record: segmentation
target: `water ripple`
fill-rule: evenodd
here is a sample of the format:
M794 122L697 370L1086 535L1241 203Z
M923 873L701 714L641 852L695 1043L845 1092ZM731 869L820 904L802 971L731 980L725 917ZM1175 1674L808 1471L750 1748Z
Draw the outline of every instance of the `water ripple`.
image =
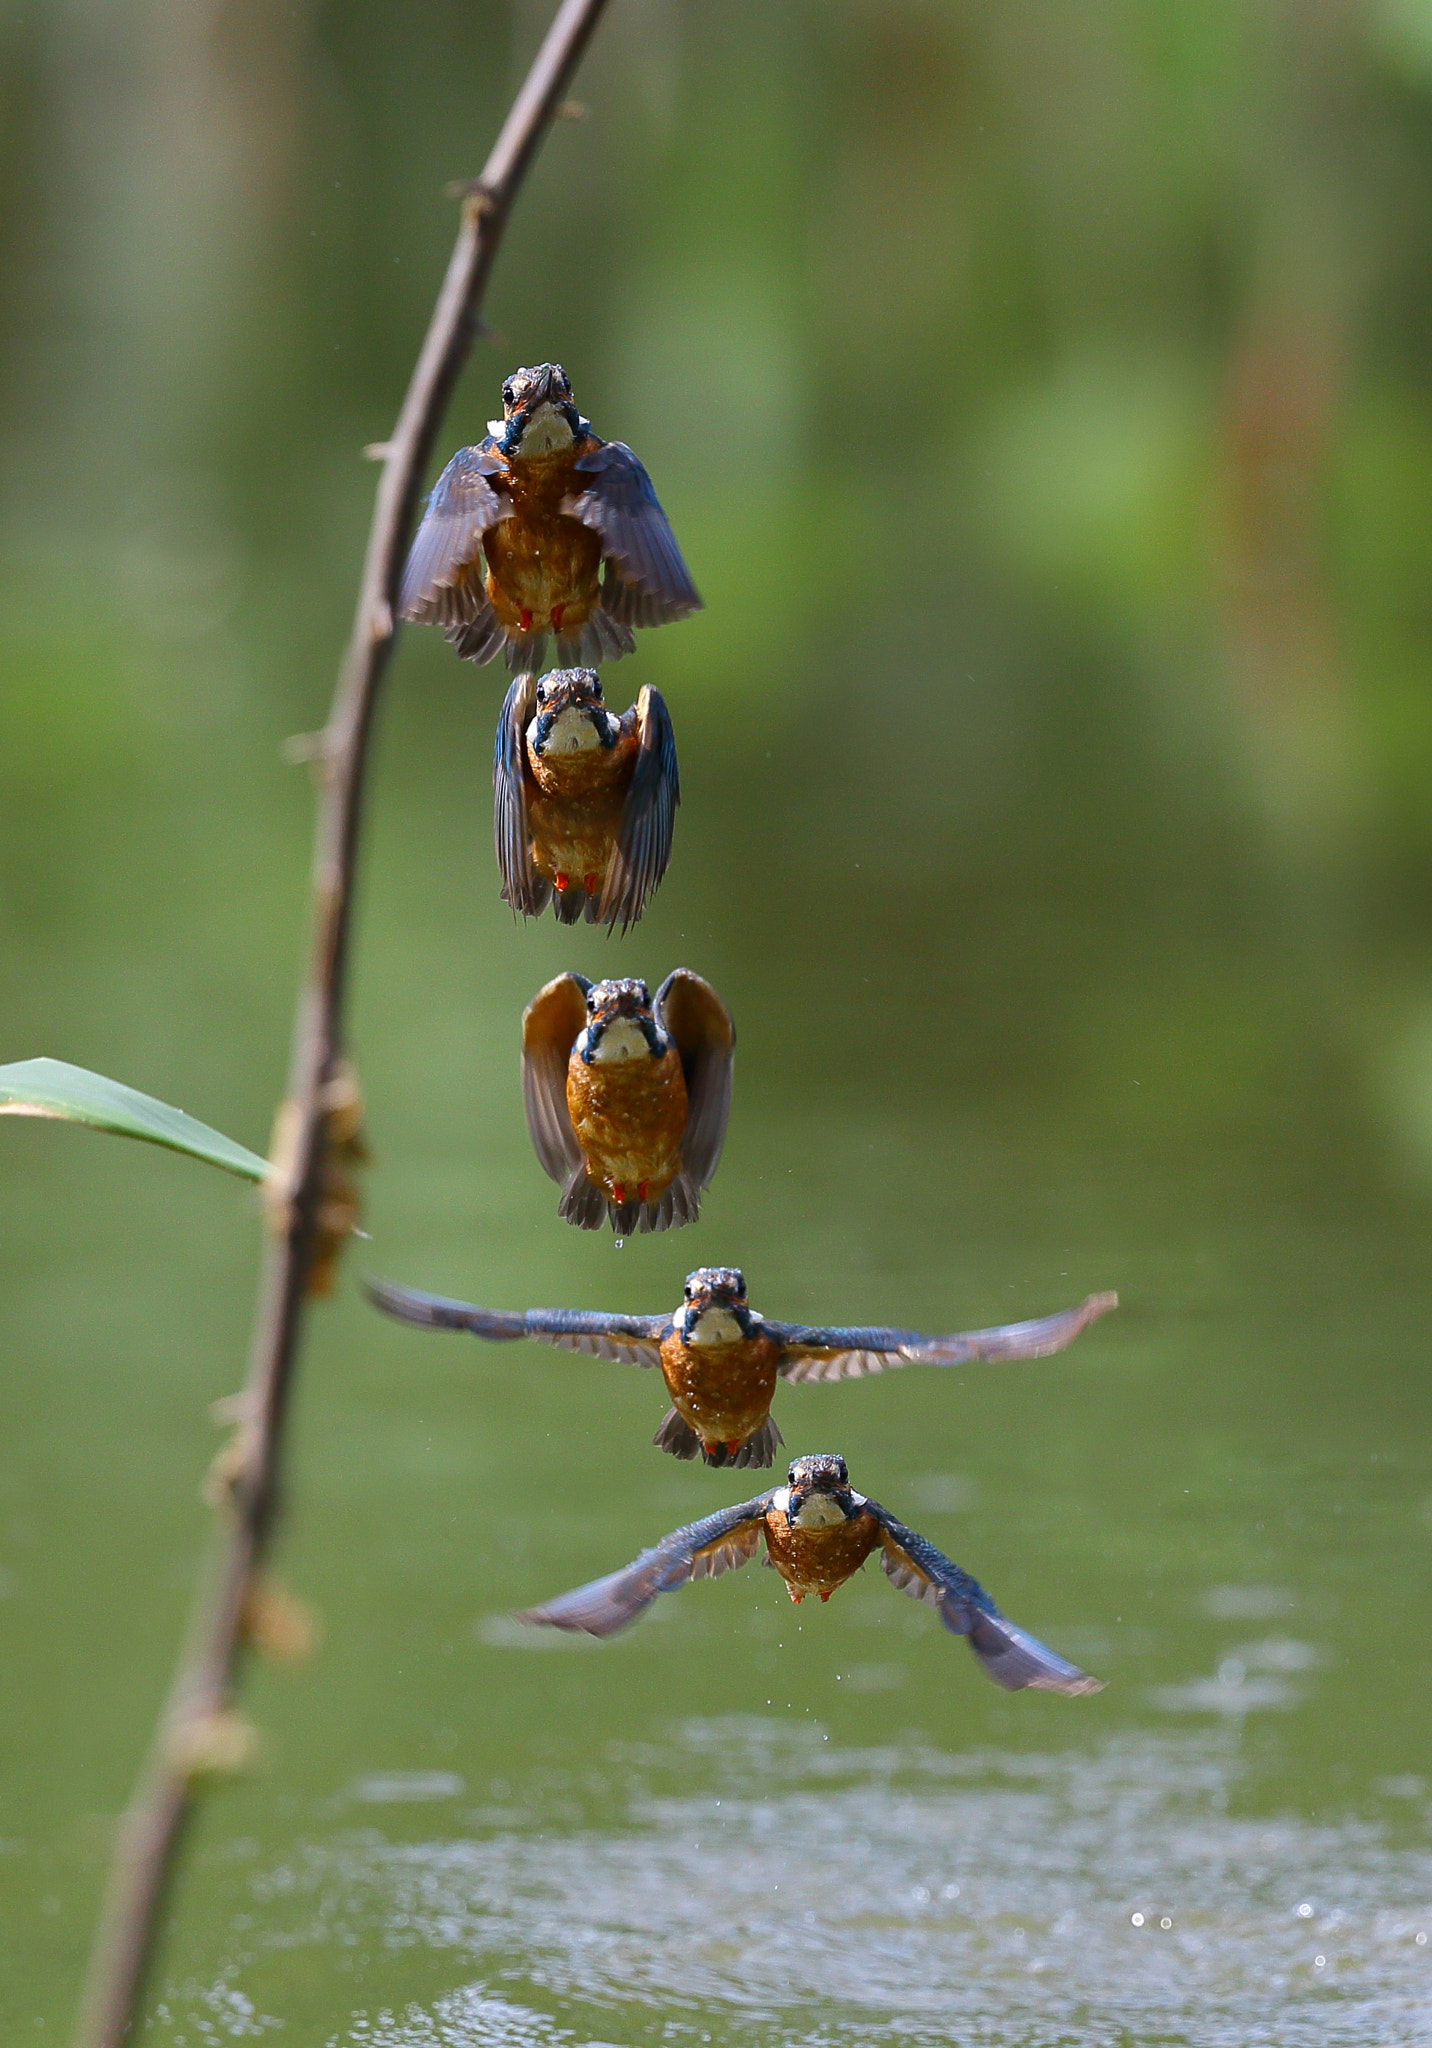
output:
M678 1739L692 1781L740 1786L740 1795L638 1792L624 1830L517 1831L398 1844L368 1833L315 1844L257 1887L276 1940L342 1941L454 1954L465 1981L424 2005L355 2019L330 2039L357 2048L493 2048L510 2041L587 2042L594 2017L619 2011L644 2039L657 2015L665 2038L788 2048L842 2040L998 2048L1098 2048L1137 2041L1211 2048L1408 2048L1432 2043L1432 1952L1416 1938L1432 1927L1432 1854L1390 1845L1372 1824L1241 1817L1228 1810L1238 1750L1224 1734L1115 1741L1093 1755L951 1755L919 1747L837 1751L809 1726L746 1721L692 1723ZM520 1977L542 2011L508 2002Z

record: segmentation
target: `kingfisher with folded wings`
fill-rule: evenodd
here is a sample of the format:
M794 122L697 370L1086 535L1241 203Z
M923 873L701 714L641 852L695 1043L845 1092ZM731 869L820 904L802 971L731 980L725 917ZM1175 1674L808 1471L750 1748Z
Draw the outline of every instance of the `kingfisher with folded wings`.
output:
M412 545L399 593L399 614L412 622L440 625L460 656L483 664L503 649L511 670L540 670L550 636L561 664L595 663L634 651L633 629L678 620L702 605L646 470L627 445L601 441L573 403L571 385L561 365L546 363L515 371L502 385L503 419L489 422L489 433L479 445L458 450L437 481Z
M499 719L494 756L495 840L504 900L523 916L539 916L550 898L560 923L571 924L580 918L629 928L662 878L669 859L679 786L674 737L664 700L652 686L643 687L634 706L619 718L604 708L601 682L590 668L554 670L538 680L526 671L512 681Z
M687 969L675 969L652 996L640 979L608 979L594 984L574 972L558 976L541 990L524 1011L522 1065L524 1098L530 1134L544 1171L563 1188L558 1214L578 1227L597 1230L608 1220L619 1235L678 1227L697 1218L701 1194L715 1175L728 1123L735 1034L730 1014L710 984Z
M1117 1305L1115 1293L1092 1294L1079 1306L1041 1318L945 1336L881 1327L816 1327L767 1321L749 1306L744 1275L735 1268L707 1267L687 1275L682 1305L672 1315L630 1316L575 1310L496 1311L384 1283L369 1283L369 1296L379 1308L400 1319L428 1327L463 1330L493 1342L532 1337L564 1349L660 1369L673 1405L652 1441L683 1460L701 1456L711 1466L768 1467L783 1440L769 1410L778 1381L796 1384L859 1377L913 1364L950 1365L1046 1357L1067 1347L1085 1327Z
M843 1456L822 1454L799 1457L790 1465L787 1484L674 1531L623 1569L519 1614L519 1620L605 1638L633 1623L662 1594L694 1580L736 1569L760 1554L781 1574L794 1603L815 1592L824 1603L878 1550L882 1567L895 1586L934 1607L946 1629L967 1639L984 1672L1006 1690L1037 1689L1075 1696L1096 1693L1103 1685L1004 1617L977 1581L883 1506L852 1489Z

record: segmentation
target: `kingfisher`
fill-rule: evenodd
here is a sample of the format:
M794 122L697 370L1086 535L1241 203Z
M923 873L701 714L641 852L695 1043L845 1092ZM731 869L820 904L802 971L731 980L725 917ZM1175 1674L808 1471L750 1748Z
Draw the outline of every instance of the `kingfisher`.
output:
M584 914L588 921L630 927L661 880L669 860L679 784L674 735L664 700L653 686L643 687L634 705L618 718L604 707L601 680L589 667L554 670L539 680L525 671L510 686L499 718L494 756L495 838L504 899L516 913L537 917L551 899L559 922L571 924Z
M608 1219L617 1235L679 1227L696 1219L701 1194L715 1174L728 1123L735 1033L730 1013L712 987L692 971L678 967L661 984L654 999L641 979L607 979L594 984L574 972L558 976L537 993L523 1014L522 1076L528 1127L542 1167L563 1189L558 1214L579 1228L600 1229Z
M419 1326L467 1331L490 1342L532 1337L569 1351L660 1369L672 1403L652 1442L682 1460L700 1456L708 1466L768 1467L783 1439L769 1410L778 1381L801 1384L861 1377L913 1364L945 1366L1046 1357L1067 1347L1089 1324L1118 1305L1115 1293L1090 1294L1082 1304L1041 1318L941 1336L888 1327L821 1327L768 1321L749 1306L745 1276L735 1267L702 1267L686 1276L682 1304L670 1315L637 1316L567 1309L495 1310L382 1282L368 1282L369 1297L383 1312Z
M601 662L634 651L633 629L675 621L701 608L699 597L645 468L626 444L601 440L574 405L570 381L560 364L545 363L515 370L502 385L503 419L490 421L482 443L458 450L438 478L415 536L399 590L399 615L415 623L438 624L461 657L483 664L503 649L513 671L540 670L550 635L561 663Z
M947 1630L966 1639L985 1673L1006 1690L1037 1689L1077 1696L1100 1692L1103 1685L1004 1617L977 1581L883 1506L851 1488L845 1459L835 1453L798 1456L790 1466L786 1484L675 1530L625 1568L518 1614L517 1620L605 1638L636 1621L659 1595L695 1579L738 1568L760 1554L780 1573L795 1604L814 1592L825 1603L878 1549L882 1568L895 1586L934 1607Z

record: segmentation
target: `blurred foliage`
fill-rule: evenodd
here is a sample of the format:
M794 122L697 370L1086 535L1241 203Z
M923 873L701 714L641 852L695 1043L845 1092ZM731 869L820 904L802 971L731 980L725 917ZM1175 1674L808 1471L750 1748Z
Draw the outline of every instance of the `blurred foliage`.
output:
M1150 1713L1145 1694L1214 1654L1201 1588L1246 1578L1295 1588L1306 1626L1355 1630L1303 1703L1250 1743L1260 1799L1308 1812L1420 1761L1425 1682L1427 1197L1432 1174L1432 7L1424 0L1005 0L616 0L577 88L592 117L555 131L512 225L479 346L438 453L479 434L514 363L560 358L599 432L631 441L651 469L709 607L607 673L612 703L654 681L673 705L685 797L670 877L620 962L649 975L686 960L723 990L742 1033L732 1140L699 1229L621 1253L562 1229L526 1143L515 1081L516 1013L550 973L614 959L605 939L511 926L490 865L487 757L503 680L407 633L384 708L359 934L355 1045L371 1109L373 1266L451 1292L650 1309L674 1302L688 1264L737 1258L772 1315L972 1325L1118 1285L1127 1307L1054 1371L812 1393L782 1426L826 1432L891 1504L947 1460L978 1476L975 1510L932 1530L1040 1633L1097 1625L1110 1688L1080 1725L954 1685L942 1643L918 1641L900 1708L954 1741L1061 1742ZM4 1059L48 1052L188 1103L261 1150L279 1090L302 939L311 791L280 745L321 720L349 617L375 476L359 451L389 430L454 231L445 183L474 173L548 12L540 1L10 0L0 10L0 913ZM721 1494L650 1453L651 1387L541 1354L496 1360L379 1327L351 1296L316 1328L297 1429L292 1581L325 1609L327 1649L311 1674L254 1688L276 1761L205 1821L173 1969L211 1973L224 1953L223 1845L240 1836L276 1853L353 1771L411 1763L507 1777L689 1711L754 1712L749 1664L715 1623L771 1596L741 1580L616 1664L503 1655L473 1621L605 1566ZM32 1127L0 1131L0 1234L8 1274L0 1406L0 1628L8 1675L0 1817L9 2025L63 2024L87 1934L107 1829L161 1695L203 1533L204 1404L237 1385L257 1241L251 1199L221 1183L176 1195L171 1164ZM857 1619L833 1607L791 1696L855 1739L880 1740L887 1703L840 1694L830 1671ZM326 1978L302 2009L325 2040L348 2008Z

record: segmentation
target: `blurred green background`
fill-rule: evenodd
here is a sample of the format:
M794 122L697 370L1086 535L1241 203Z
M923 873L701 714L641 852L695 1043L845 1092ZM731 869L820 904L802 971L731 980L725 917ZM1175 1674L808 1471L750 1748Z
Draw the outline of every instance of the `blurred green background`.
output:
M404 634L381 715L358 927L353 1045L370 1104L369 1243L312 1322L295 1417L283 1575L323 1615L323 1649L305 1671L252 1675L262 1765L207 1805L190 1842L147 2038L385 2044L574 2042L1407 2043L1432 2041L1428 1771L1432 1134L1432 4L1427 0L946 0L616 0L576 88L591 116L553 133L517 213L441 451L480 435L510 367L559 358L600 434L631 441L651 469L708 607L606 672L609 702L656 682L673 709L685 799L665 888L626 941L514 924L496 897L488 761L503 672L458 664L435 633ZM0 1059L47 1053L115 1074L262 1149L281 1082L304 929L311 786L280 748L321 721L348 624L375 479L360 450L389 431L455 228L446 181L474 174L549 13L540 1L7 0L0 7L0 519ZM251 1192L173 1157L30 1123L0 1128L0 2031L53 2040L69 2026L110 1835L163 1695L204 1544L208 1405L240 1382L260 1231ZM975 1570L1014 1616L1109 1679L1094 1702L1001 1696L932 1622L870 1575L800 1626L765 1573L697 1589L606 1650L533 1656L502 1618L747 1489L648 1448L663 1405L646 1377L529 1347L495 1352L382 1324L355 1295L360 1269L492 1302L669 1308L690 1265L738 1261L768 1315L956 1327L1046 1311L1111 1285L1125 1305L1060 1362L786 1392L777 1411L790 1449L841 1448L856 1479ZM565 1229L526 1141L515 1069L519 1007L555 971L663 973L680 963L717 984L741 1032L731 1140L699 1226L624 1248Z

